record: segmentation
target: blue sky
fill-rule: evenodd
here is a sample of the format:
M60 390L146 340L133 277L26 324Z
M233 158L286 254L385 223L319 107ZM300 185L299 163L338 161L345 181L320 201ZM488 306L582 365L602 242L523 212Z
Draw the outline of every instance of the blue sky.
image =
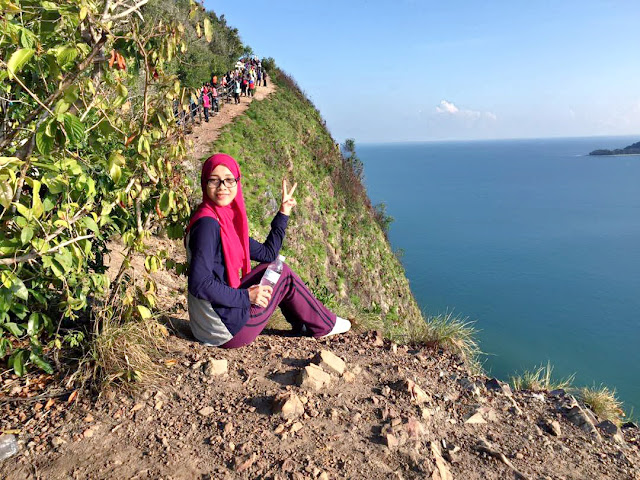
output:
M393 2L371 1L324 1L220 2L205 0L205 7L225 16L229 24L239 29L242 38L260 57L273 56L280 67L292 74L322 113L335 139L355 138L357 143L373 142L612 135L640 135L640 27L640 2L628 0L590 1L434 1L400 0Z

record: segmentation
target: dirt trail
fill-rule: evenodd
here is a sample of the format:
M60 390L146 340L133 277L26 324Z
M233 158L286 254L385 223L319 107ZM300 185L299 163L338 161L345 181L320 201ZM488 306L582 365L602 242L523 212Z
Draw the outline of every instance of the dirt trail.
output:
M255 97L240 97L240 104L229 103L225 103L218 113L211 118L207 124L203 119L201 124L195 126L189 138L193 143L189 155L194 159L199 159L210 153L209 146L217 139L220 129L225 125L229 123L236 117L245 112L253 100L262 100L275 91L276 87L269 76L267 78L267 87L262 86L258 87L256 92Z

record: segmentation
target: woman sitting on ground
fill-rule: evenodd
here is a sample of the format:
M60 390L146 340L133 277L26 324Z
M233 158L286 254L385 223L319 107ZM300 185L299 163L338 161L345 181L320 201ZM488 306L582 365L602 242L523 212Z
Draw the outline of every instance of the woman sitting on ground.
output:
M189 265L188 290L188 306L191 330L196 338L205 344L227 348L237 348L251 343L265 327L269 318L278 306L296 333L305 331L313 337L320 338L348 331L351 326L349 321L338 317L317 300L297 275L285 263L281 276L273 288L259 283L268 264L277 258L283 242L290 212L297 202L293 197L296 185L289 190L285 179L282 183L282 201L280 209L271 223L271 230L264 244L248 237L248 223L242 191L242 181L239 166L231 156L224 154L215 154L204 163L201 176L203 200L191 218L185 240ZM262 262L255 268L251 269L251 260Z

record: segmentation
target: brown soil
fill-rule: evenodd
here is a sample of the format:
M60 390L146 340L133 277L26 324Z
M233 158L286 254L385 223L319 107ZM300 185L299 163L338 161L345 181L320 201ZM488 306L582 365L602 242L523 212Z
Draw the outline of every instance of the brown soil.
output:
M84 396L70 405L64 395L47 408L44 400L5 404L2 409L2 427L21 428L22 452L0 464L0 477L10 479L124 478L203 479L225 478L322 479L452 478L459 479L640 479L639 431L634 427L623 429L624 443L585 433L566 419L563 396L517 392L512 397L484 388L486 378L471 376L457 359L443 352L380 343L373 334L352 333L324 341L284 336L272 329L248 347L233 351L210 348L182 336L180 327L171 339L176 363L168 371L167 386L132 396L111 391L95 402ZM348 374L331 374L331 382L318 390L297 385L301 371L320 349L330 350L345 360ZM303 405L300 416L286 420L273 410L275 396L284 392L297 395ZM228 360L228 371L216 376L207 369L208 358ZM478 443L485 439L513 468L482 451ZM557 420L560 435L552 435L539 426ZM467 417L478 410L487 423L465 423Z
M288 336L287 332L271 329L247 347L231 351L203 346L190 337L186 309L185 278L166 272L153 274L158 284L159 302L170 330L169 349L163 386L132 394L112 389L99 398L67 389L63 380L34 375L21 380L4 373L1 380L5 398L0 397L0 429L17 433L21 452L0 463L0 479L207 479L232 478L309 479L537 479L640 479L640 432L634 425L622 429L617 439L606 434L602 429L587 433L570 421L571 397L560 392L536 394L493 390L486 377L473 376L455 356L424 347L397 346L379 338L374 332L355 332L325 340ZM330 373L330 383L317 389L299 384L302 371L320 350L329 350L346 361L346 374ZM203 155L225 116L220 115L197 131L195 155ZM167 248L172 259L183 262L184 252L179 243L153 237L150 248ZM283 395L295 396L300 402L293 418L283 418L276 399ZM122 248L115 242L111 256L111 278L122 259ZM216 374L208 360L227 360L226 372ZM24 398L38 381L47 384L36 397ZM134 276L144 271L142 256L132 259ZM227 121L244 107L225 106ZM261 87L257 98L269 91Z

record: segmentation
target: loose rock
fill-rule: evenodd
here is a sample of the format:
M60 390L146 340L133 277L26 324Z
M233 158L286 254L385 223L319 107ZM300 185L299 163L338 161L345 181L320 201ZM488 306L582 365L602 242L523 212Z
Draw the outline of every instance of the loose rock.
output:
M304 388L310 388L317 391L330 383L331 378L329 374L325 372L318 366L314 364L305 367L300 373L299 380L299 385Z
M312 362L320 366L324 371L334 372L341 375L345 372L346 366L345 362L339 357L333 353L327 350L322 350L316 354L316 356Z
M559 422L555 420L543 419L540 423L542 429L552 435L557 436L561 436L561 428Z
M202 416L206 416L204 417L211 415L214 411L213 407L209 406L208 406L199 410L198 413Z
M602 431L606 436L614 439L619 443L624 443L624 438L620 429L614 423L609 420L604 420L595 426Z
M486 390L494 391L503 395L511 397L513 395L512 391L510 387L507 383L501 381L495 378L492 378L485 383Z
M431 401L431 397L420 387L416 383L410 379L406 379L405 385L407 390L411 396L412 400L418 404L420 404Z
M204 371L205 375L210 376L216 376L224 374L228 372L228 359L221 359L215 360L217 359L210 358L207 363Z
M285 419L291 419L296 418L304 414L304 406L301 400L296 394L289 392L283 392L275 397L272 409L275 414L279 413Z
M483 417L481 413L479 412L475 412L466 419L464 423L467 424L486 424L487 422Z

